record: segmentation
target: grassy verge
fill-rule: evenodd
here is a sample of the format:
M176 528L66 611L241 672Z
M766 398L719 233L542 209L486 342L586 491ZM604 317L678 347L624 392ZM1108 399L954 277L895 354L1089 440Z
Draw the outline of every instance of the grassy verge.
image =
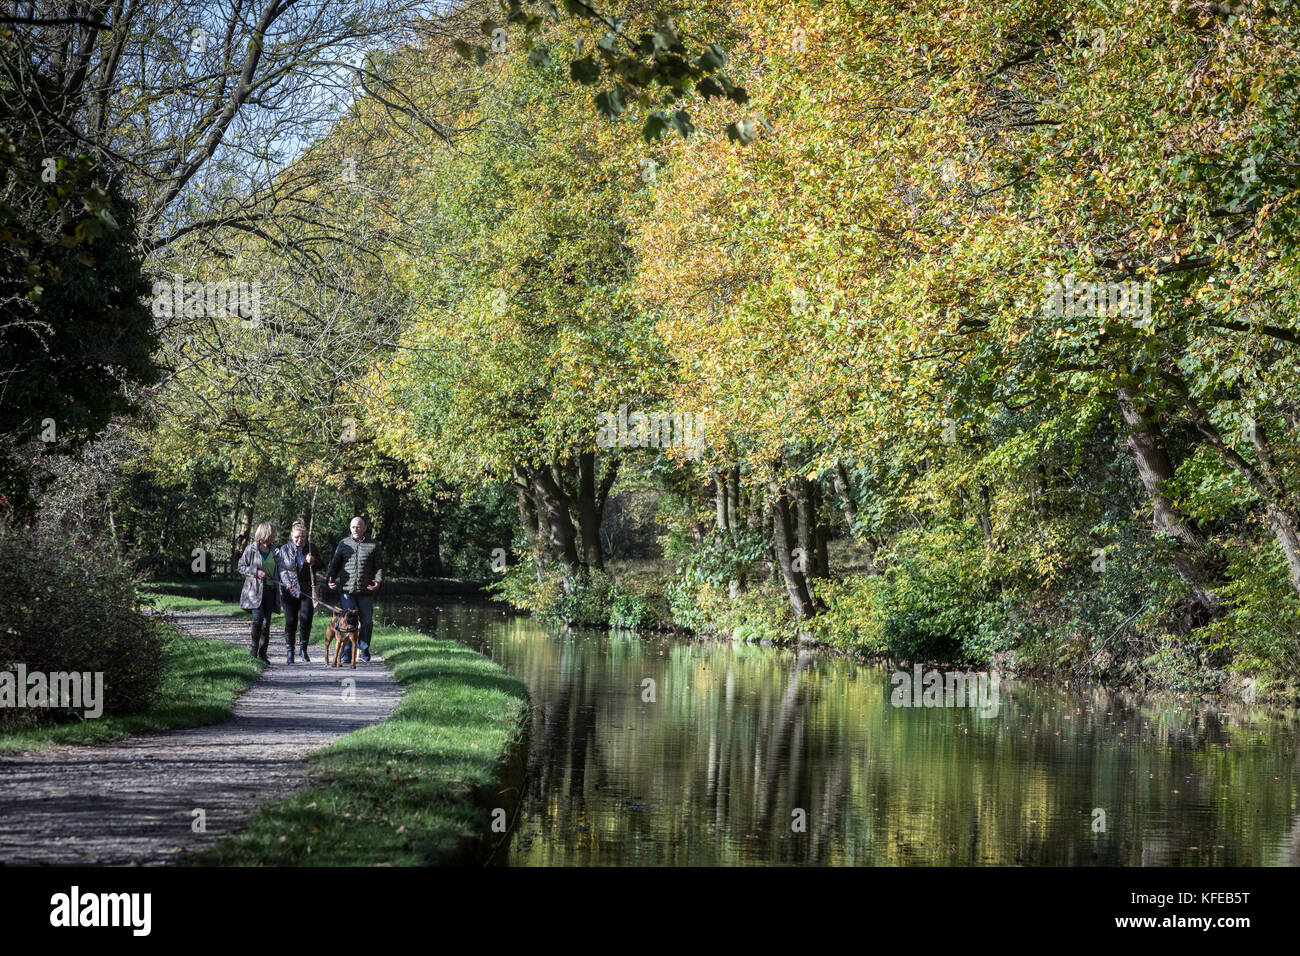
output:
M109 716L73 723L5 728L0 731L0 754L39 750L60 745L101 743L140 733L206 725L219 722L230 716L235 698L259 675L261 665L249 657L247 651L217 640L190 637L161 624L166 633L165 653L166 673L157 701L144 712L127 716ZM229 604L219 609L229 611Z
M248 619L248 613L239 608L236 602L226 599L221 599L193 594L183 594L163 593L150 590L144 592L144 596L154 606L161 609L175 611L200 611L217 614L224 614L232 617Z
M142 585L143 591L153 597L169 599L175 597L202 599L227 604L237 603L243 581L243 577L222 579L178 581L153 581Z
M510 820L518 789L501 781L515 778L528 705L526 687L488 659L454 640L438 639L404 629L375 626L373 643L403 687L403 697L390 720L358 731L311 755L312 786L284 801L258 810L244 832L226 839L194 862L203 865L431 865L473 862L489 840L492 808L501 807Z

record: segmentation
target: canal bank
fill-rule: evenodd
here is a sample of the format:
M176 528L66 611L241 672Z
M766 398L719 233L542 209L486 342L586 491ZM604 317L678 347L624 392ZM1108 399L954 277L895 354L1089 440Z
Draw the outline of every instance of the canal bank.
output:
M373 639L378 660L358 668L387 666L402 689L402 697L391 717L309 755L307 787L285 800L256 809L244 830L194 860L201 865L448 865L490 862L514 819L523 782L529 720L528 696L525 685L461 642L434 638L406 627L380 623L386 594L380 601ZM153 592L154 602L164 609L229 613L235 609L222 582L202 588L175 586ZM355 671L345 668L335 671L341 686L339 707L356 707L359 683L347 684ZM324 621L319 618L311 651L314 661L321 661ZM279 661L270 668L295 669Z

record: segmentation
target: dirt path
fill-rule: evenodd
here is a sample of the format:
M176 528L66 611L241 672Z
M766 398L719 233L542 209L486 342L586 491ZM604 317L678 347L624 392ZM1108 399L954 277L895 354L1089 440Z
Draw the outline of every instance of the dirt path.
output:
M0 864L155 865L172 863L241 827L250 812L261 804L278 801L306 784L305 755L359 728L388 718L402 693L379 656L353 670L326 668L320 646L311 647L312 664L285 665L282 630L272 641L271 664L235 703L234 716L223 724L133 737L105 745L66 747L0 759ZM248 648L249 623L224 616L192 612L175 614L176 624L194 635L220 639ZM206 832L193 832L197 808L205 812ZM345 700L344 679L355 678L354 700Z

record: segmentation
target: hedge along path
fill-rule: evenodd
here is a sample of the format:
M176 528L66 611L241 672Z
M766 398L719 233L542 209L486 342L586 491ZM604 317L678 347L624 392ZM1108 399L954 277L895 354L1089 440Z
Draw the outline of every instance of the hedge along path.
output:
M273 627L270 667L235 703L232 718L220 724L133 737L104 745L65 747L0 759L0 863L11 865L157 865L183 862L186 856L241 828L249 815L261 805L276 802L307 785L306 755L361 727L388 719L398 704L402 690L378 655L354 669L325 667L323 647L315 646L311 664L283 664L283 628L277 644ZM250 620L203 612L172 612L174 626L194 636L223 640L248 648ZM198 810L202 810L203 831L197 830Z

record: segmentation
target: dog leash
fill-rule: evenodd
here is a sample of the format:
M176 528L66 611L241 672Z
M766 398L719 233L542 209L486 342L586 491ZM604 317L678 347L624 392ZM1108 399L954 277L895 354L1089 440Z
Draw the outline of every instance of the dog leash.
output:
M331 605L324 601L317 599L313 594L310 599L316 607L322 606L328 608L336 614L344 614L344 609ZM312 569L313 591L315 589L317 569L312 565ZM310 545L310 538L308 542Z
M343 609L336 607L318 599L313 594L308 596L315 607L323 606L338 614L344 613ZM315 493L313 493L313 512L309 520L305 542L310 548L315 546L310 537L311 522L314 520L314 511ZM312 591L317 590L317 570L314 565L308 564L308 566L311 570L312 582Z

